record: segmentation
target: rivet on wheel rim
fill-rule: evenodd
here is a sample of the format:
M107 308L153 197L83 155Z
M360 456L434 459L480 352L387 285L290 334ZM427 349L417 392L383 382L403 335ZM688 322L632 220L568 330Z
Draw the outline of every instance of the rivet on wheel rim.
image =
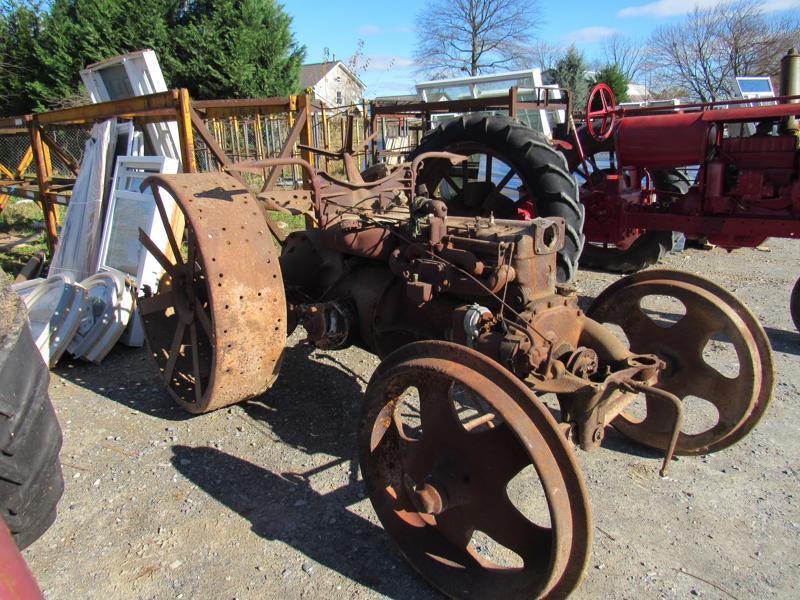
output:
M286 338L286 310L282 279L273 240L254 197L235 178L223 173L156 175L144 181L152 188L161 219L169 232L169 219L164 210L159 190L164 188L174 198L186 221L186 235L181 244L169 234L170 259L140 230L140 240L166 271L156 294L139 300L149 349L157 363L168 390L177 403L190 412L203 413L251 398L265 392L276 378Z

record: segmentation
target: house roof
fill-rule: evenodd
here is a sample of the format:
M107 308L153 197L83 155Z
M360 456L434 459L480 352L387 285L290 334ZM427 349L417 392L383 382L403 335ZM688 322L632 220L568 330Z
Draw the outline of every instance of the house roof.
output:
M340 60L317 63L313 63L302 65L300 75L300 83L302 89L313 87L335 67L339 64L362 88L366 87L362 81Z

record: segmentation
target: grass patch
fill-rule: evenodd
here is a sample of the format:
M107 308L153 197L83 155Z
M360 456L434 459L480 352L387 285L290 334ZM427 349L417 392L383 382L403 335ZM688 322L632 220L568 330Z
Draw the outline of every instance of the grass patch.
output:
M46 252L47 248L42 210L34 203L11 198L5 208L0 214L0 267L11 280L16 275L32 255L41 252Z
M302 215L293 215L275 211L267 211L269 215L274 221L286 223L287 227L284 231L288 233L299 230L306 229L305 220Z

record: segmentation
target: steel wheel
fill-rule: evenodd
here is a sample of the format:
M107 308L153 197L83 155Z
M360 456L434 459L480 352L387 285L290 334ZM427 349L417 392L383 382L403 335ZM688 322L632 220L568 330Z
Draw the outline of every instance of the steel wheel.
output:
M659 378L658 387L673 393L684 401L700 399L712 404L717 413L715 422L692 423L689 419L677 441L676 454L698 454L711 452L730 446L749 432L762 416L771 397L773 378L772 360L766 336L755 318L733 295L709 281L692 274L663 270L650 270L624 278L607 288L594 302L586 314L599 322L616 324L625 332L633 352L656 354L667 362L667 369ZM667 447L675 412L670 406L647 397L645 415L634 416L625 412L612 423L623 434L638 442L660 449ZM674 324L655 321L656 312L643 308L643 300L652 296L677 300L686 311ZM730 371L725 374L710 364L705 352L716 344L729 347Z
M589 557L591 532L588 497L578 468L554 420L530 390L497 363L472 350L446 342L416 342L399 349L382 362L369 384L359 439L361 466L365 483L377 515L413 567L448 596L477 598L504 597L565 596L580 583ZM530 506L533 497L540 497L539 511L533 514Z
M159 214L167 230L170 258L140 229L140 240L166 272L156 293L139 299L139 309L143 319L149 349L158 366L170 394L180 406L192 413L204 413L257 396L268 389L276 377L286 337L286 309L281 276L273 241L254 198L238 181L226 174L205 173L155 176L144 181L153 192ZM185 219L185 237L180 245L173 235L161 196L160 189L166 190L175 200Z

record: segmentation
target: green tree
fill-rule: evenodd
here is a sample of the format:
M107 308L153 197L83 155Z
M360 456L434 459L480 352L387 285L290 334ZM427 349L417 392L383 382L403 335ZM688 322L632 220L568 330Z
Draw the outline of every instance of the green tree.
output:
M586 60L582 53L572 44L557 62L553 70L552 74L558 85L571 91L573 95L573 105L576 110L582 111L585 107L588 96L589 88L586 71Z
M610 87L614 94L617 103L622 102L626 102L630 99L628 93L628 85L629 81L618 65L614 64L609 64L597 72L593 80L592 85L600 83L604 83Z
M305 47L296 43L290 29L291 18L275 0L202 0L188 3L176 31L174 54L167 63L173 84L188 88L193 96L204 98L281 96L297 92L299 88L299 71L305 56Z
M34 51L37 73L26 85L33 108L39 110L63 104L69 99L79 96L81 88L79 71L89 64L120 54L145 48L155 49L160 59L169 61L172 50L172 32L181 0L54 0L42 21L41 30L36 39Z
M36 40L41 28L41 13L39 5L33 2L23 6L17 3L5 3L0 8L0 114L18 114L29 112L31 105L26 86L27 82L36 76L38 67L35 57Z
M149 48L156 51L168 86L188 87L195 98L281 96L296 92L299 85L299 71L306 50L296 43L290 30L291 19L275 0L50 0L41 12L15 4L0 5L0 107L0 113L17 114L72 103L81 93L80 70L89 64L123 53Z

